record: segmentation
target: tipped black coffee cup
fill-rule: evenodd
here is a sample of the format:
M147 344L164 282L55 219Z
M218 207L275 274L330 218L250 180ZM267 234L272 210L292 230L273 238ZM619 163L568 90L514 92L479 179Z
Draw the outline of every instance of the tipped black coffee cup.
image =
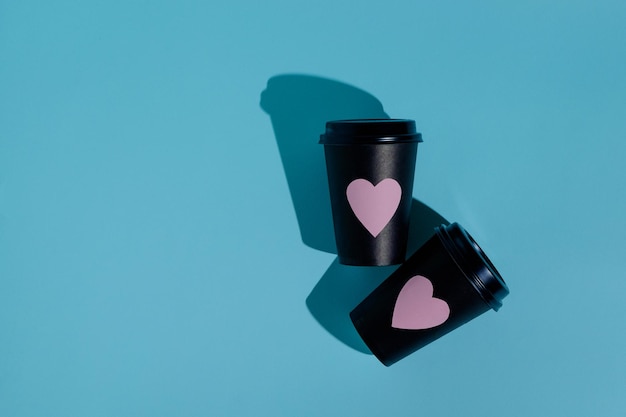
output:
M472 237L457 222L447 226L441 226L435 229L435 234L349 314L358 332L371 351L384 365L388 366L491 309L498 310L502 305L502 300L510 291L495 267Z
M414 120L402 119L363 119L330 121L326 123L326 130L320 141L324 146L337 251L340 263L351 265L389 265L401 263L405 260L417 148L418 143L422 141L421 134L417 133Z

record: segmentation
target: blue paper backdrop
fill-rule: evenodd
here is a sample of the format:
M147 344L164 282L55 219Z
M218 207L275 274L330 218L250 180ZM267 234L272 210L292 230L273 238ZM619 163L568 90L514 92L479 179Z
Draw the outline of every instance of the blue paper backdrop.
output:
M626 262L626 4L620 1L430 2L414 1L312 2L90 1L4 1L0 1L0 416L8 416L482 416L622 416L626 406ZM418 151L414 209L424 216L420 227L441 221L457 221L470 231L495 263L511 288L502 310L486 314L387 369L366 353L347 322L346 312L394 268L354 268L337 265L330 239L321 148L316 142L326 116L360 116L378 114L415 119L424 139Z

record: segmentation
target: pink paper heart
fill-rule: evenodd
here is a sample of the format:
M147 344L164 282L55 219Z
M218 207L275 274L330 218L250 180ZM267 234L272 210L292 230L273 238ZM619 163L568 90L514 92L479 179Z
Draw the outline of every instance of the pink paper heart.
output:
M450 314L450 309L448 304L444 300L433 297L433 286L431 281L427 278L421 275L417 275L408 280L398 295L394 308L392 319L392 327L400 329L412 330L429 329L443 324L448 318Z
M347 198L350 206L357 218L375 239L389 222L395 213L401 200L402 190L397 181L391 178L384 179L375 186L370 182L361 178L352 181L348 186L346 192Z

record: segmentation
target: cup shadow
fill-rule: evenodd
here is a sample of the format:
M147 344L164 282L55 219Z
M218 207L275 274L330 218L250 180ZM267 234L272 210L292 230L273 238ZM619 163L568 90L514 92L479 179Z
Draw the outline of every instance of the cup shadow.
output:
M319 136L325 129L325 123L330 120L378 118L389 118L379 100L368 92L341 82L321 77L298 74L284 74L269 78L266 89L261 94L260 106L270 117L298 223L301 238L304 244L314 249L337 254L335 241L323 147L318 144ZM340 264L336 258L307 297L306 304L309 311L319 324L339 341L360 352L370 353L351 323L348 313L388 276L395 270L398 266L374 267L347 266ZM411 254L433 235L435 227L450 222L419 200L413 199L412 204L407 253Z
M330 120L372 118L389 118L379 100L369 93L344 83L325 78L310 75L284 74L269 78L266 89L261 94L260 107L270 115L276 139L297 219L302 240L305 245L324 252L337 253L335 243L327 178L323 149L318 143L320 135L325 129L325 123Z

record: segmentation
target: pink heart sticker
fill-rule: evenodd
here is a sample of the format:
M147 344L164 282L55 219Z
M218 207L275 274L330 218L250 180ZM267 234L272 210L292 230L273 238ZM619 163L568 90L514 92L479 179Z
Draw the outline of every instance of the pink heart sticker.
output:
M408 280L398 295L394 308L392 319L392 327L399 329L414 330L429 329L443 324L448 318L450 314L450 309L448 304L444 300L433 297L433 286L431 281L427 278L421 275L417 275Z
M395 213L401 200L402 190L397 181L391 178L384 179L375 186L370 182L361 178L352 181L348 186L346 192L347 198L350 206L357 218L375 239L389 222Z

